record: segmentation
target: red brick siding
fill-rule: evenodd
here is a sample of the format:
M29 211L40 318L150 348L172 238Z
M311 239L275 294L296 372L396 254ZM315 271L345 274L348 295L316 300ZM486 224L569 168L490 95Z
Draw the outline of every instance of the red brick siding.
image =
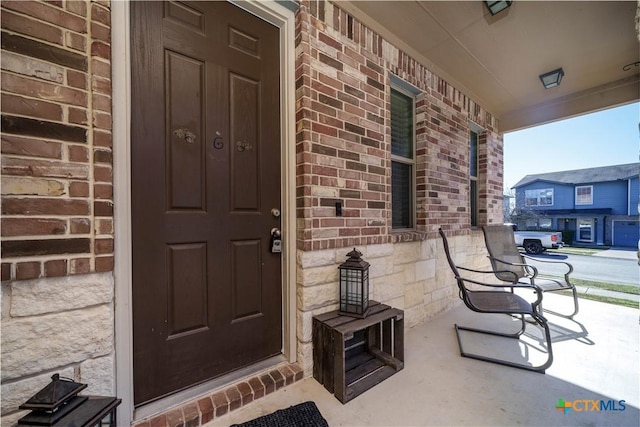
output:
M488 132L484 132L479 135L479 177L478 188L480 203L479 224L503 223L503 171L504 167L503 158L503 143L502 138L495 134Z
M420 239L434 236L440 225L453 231L470 228L469 173L469 125L472 121L485 129L479 142L481 159L479 173L480 223L494 222L501 218L502 190L501 176L502 158L502 138L496 131L497 125L494 117L468 97L341 9L338 4L322 0L301 1L296 24L296 62L297 244L302 251ZM391 73L421 90L416 99L416 232L396 233L391 228L389 91ZM343 203L343 216L336 216L335 202Z
M1 4L3 49L2 86L2 280L18 280L113 270L113 199L111 113L110 7L109 1L82 2L6 1Z
M136 423L133 427L174 427L199 426L207 423L247 404L303 379L303 372L297 364L285 364L262 374L254 376L215 392L202 396L196 400L189 402L148 419Z

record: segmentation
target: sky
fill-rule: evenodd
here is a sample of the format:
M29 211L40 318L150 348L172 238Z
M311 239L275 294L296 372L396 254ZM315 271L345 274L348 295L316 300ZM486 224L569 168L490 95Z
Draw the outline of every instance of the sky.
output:
M531 128L504 134L504 193L510 194L514 185L527 175L534 174L638 162L640 153L640 103L631 104Z

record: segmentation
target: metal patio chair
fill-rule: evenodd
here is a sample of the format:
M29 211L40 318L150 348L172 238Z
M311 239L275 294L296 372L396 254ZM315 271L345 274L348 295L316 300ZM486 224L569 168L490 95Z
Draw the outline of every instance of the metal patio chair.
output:
M475 312L482 313L505 314L520 318L520 330L514 333L506 333L490 330L465 327L454 324L461 356L531 371L542 373L553 363L553 357L550 330L546 320L539 309L543 296L540 288L532 284L518 283L518 277L515 273L506 270L498 271L484 271L471 269L456 265L452 258L447 238L440 227L439 232L442 239L447 260L457 282L460 297L468 308ZM524 316L528 316L543 329L547 360L539 366L534 366L467 352L464 351L460 334L461 330L470 332L510 338L518 340L525 330L527 323ZM504 277L511 277L510 283L492 284L469 278L463 277L460 271L476 276L483 274L495 275L499 273ZM532 302L513 292L514 288L529 289L535 292L536 300Z
M564 314L545 309L548 312L571 319L579 312L577 288L570 282L570 275L573 270L573 266L567 262L534 258L521 254L516 245L512 226L507 225L488 225L482 227L486 246L493 271L506 270L517 275L519 283L526 283L538 286L544 292L561 291L565 290L573 292L573 312L569 314ZM544 264L564 264L567 269L563 277L551 277L534 266L526 263L527 258ZM512 282L512 274L495 273L498 279Z

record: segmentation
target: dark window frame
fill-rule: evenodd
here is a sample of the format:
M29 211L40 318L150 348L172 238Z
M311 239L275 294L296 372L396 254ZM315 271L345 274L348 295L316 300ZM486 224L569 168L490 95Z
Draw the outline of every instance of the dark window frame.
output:
M391 178L392 182L391 191L391 223L393 231L414 230L416 226L416 110L416 96L420 93L418 89L412 87L405 82L401 81L397 78L392 78L389 95L390 99L389 105L393 111L394 92L404 98L411 101L410 142L411 147L405 155L398 154L394 154L393 134L397 134L394 129L394 115L391 111L390 118L390 126L392 138L390 158L391 158ZM393 190L394 186L394 178L393 169L397 171L401 168L408 169L408 177L403 180L408 188L407 197L409 201L404 203L399 207L394 201L394 196L397 196L397 192ZM401 221L397 221L400 214L402 217ZM407 133L404 129L399 133Z
M479 170L479 157L480 135L483 130L477 125L471 122L469 126L469 201L470 223L471 227L479 227L479 198L478 181L480 173Z

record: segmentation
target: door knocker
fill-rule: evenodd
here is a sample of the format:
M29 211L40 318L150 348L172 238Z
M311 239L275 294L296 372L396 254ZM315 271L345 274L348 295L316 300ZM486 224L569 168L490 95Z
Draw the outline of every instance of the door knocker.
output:
M253 148L252 144L246 142L238 141L236 145L237 145L237 151L242 152L246 150L248 151L253 149Z
M189 129L182 128L174 131L173 134L177 137L183 139L188 143L191 144L195 143L196 137L197 136L188 130Z

